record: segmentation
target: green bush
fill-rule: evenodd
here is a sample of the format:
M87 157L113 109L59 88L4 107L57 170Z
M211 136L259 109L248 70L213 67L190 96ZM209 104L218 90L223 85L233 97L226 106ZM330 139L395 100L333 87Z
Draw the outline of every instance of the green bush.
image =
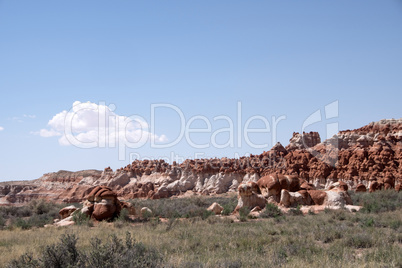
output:
M0 214L2 214L4 218L9 219L7 218L16 217L28 217L32 215L33 214L31 209L27 206L18 207L14 206L9 206L7 207L0 207Z
M5 226L6 220L10 219L10 223L7 227L11 229L16 228L29 229L33 227L42 227L46 224L52 223L54 218L58 218L58 212L62 205L58 204L50 203L43 200L34 200L26 205L19 207L16 206L0 207L0 229ZM3 226L1 223L1 219L3 219Z
M75 213L74 213L72 218L75 223L75 224L79 225L83 225L92 226L93 224L92 220L90 218L87 214L79 212Z
M353 203L353 204L363 206L360 212L367 213L376 213L390 211L394 211L401 207L402 201L402 192L397 192L392 189L390 190L384 190L378 191L371 193L355 193L351 191L350 193Z
M347 247L358 248L369 248L373 246L374 244L372 237L371 238L368 234L364 233L365 234L351 234L350 236L346 237L344 243Z
M30 229L32 226L29 222L21 218L15 218L14 220L13 218L9 227L11 229L16 228L20 228L24 230Z
M236 207L236 203L228 203L223 205L222 204L223 209L221 214L226 216L231 214L234 210Z
M289 215L298 216L303 215L303 213L300 208L300 205L299 205L295 208L293 208L289 209L288 213Z
M278 206L272 203L267 203L267 204L265 208L260 215L260 217L265 218L278 218L276 217L282 216L282 212L278 207Z
M243 222L247 221L247 218L250 212L250 209L247 207L242 207L241 209L240 207L239 214L239 219L242 223Z
M42 199L38 199L40 200L34 200L29 203L28 206L34 214L40 215L42 214L46 214L52 210L52 205L54 204L49 203Z
M209 211L205 209L204 210L201 217L204 221L205 220L209 217L215 214L213 211Z
M125 208L121 210L119 215L116 219L116 221L125 222L129 222L130 220L129 215L129 211Z

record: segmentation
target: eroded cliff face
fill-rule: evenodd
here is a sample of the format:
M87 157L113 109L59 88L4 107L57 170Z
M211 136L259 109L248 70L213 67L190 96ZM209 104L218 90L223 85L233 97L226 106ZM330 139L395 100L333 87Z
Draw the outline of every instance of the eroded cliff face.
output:
M61 170L57 172L44 174L42 177L36 180L28 181L6 182L0 182L0 205L5 205L25 203L35 199L44 199L56 202L81 202L84 198L93 188L92 183L96 178L100 178L103 172L96 170L89 170L74 172Z
M368 188L372 182L377 181L387 188L393 188L402 183L402 119L391 119L371 123L359 129L342 131L330 139L321 142L318 132L313 132L300 134L294 133L289 145L285 147L278 143L270 150L259 155L252 155L235 159L227 158L186 160L182 163L169 164L161 160L151 160L135 161L129 165L114 171L107 167L104 171L91 170L75 172L62 171L46 174L37 180L26 182L0 183L0 204L8 204L26 202L39 197L58 202L80 202L96 185L104 185L110 187L117 192L119 197L126 199L131 198L163 198L188 192L207 195L236 191L241 182L256 182L260 177L272 173L292 175L296 175L312 183L319 188L324 188L339 180L345 181L352 190L359 184L363 184Z

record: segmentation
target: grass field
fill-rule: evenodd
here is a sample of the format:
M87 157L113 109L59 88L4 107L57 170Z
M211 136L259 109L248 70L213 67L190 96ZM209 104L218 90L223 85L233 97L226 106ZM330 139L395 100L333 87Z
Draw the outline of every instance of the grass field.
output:
M317 215L282 215L266 213L267 216L274 215L272 218L248 219L244 222L235 221L230 217L204 215L200 209L217 200L201 199L135 200L134 204L141 205L145 202L157 212L145 222L132 222L121 219L111 223L103 222L92 227L85 225L60 228L25 228L4 226L0 233L0 267L23 267L21 260L14 262L14 266L9 266L12 260L17 260L28 251L37 262L35 267L53 267L44 264L50 253L59 251L66 255L69 251L69 247L64 247L60 240L65 234L74 235L77 240L77 260L81 258L81 264L77 261L76 266L93 267L103 265L89 260L106 256L111 259L123 261L119 264L114 263L115 267L131 267L143 267L145 262L148 266L161 267L293 267L402 267L402 194L391 191L384 191L371 194L354 194L352 198L356 204L364 205L361 212L350 213L342 210L336 211L326 211ZM221 202L226 202L226 206L232 206L235 199L226 196ZM169 218L165 221L158 220L157 216L167 212L171 213ZM129 231L136 246L130 246L125 239ZM176 205L178 212L174 215ZM163 206L169 209L163 211ZM188 213L197 210L201 212ZM179 215L185 218L175 218Z

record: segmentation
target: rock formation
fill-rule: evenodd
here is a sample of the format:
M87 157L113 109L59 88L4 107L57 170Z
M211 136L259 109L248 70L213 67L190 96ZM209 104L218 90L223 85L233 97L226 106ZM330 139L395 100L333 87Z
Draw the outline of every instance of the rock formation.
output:
M334 183L343 181L351 191L358 187L363 191L363 186L370 191L395 188L400 190L402 181L402 119L390 119L371 123L358 129L342 131L330 139L322 142L317 132L303 133L294 133L289 145L285 147L278 143L269 150L260 154L236 159L226 158L216 159L188 159L180 163L170 164L162 160L137 160L126 166L114 171L109 167L102 172L94 170L75 172L62 171L46 174L34 181L0 183L0 204L11 204L27 202L33 199L41 198L58 202L81 202L97 186L106 186L116 192L117 196L125 199L134 198L164 198L190 191L200 194L206 195L237 191L240 184L250 182L256 182L261 178L273 174L299 177L299 190L287 189L279 181L280 187L276 184L272 186L266 185L263 192L269 190L279 203L282 189L293 192L330 188Z
M214 203L210 205L207 209L207 210L212 212L216 215L220 215L222 213L223 209L223 207L217 203L215 201Z
M294 175L271 174L263 177L256 182L260 190L264 197L268 198L272 196L274 200L278 201L282 190L286 190L292 192L297 192L300 188L300 181L298 177Z
M123 208L128 208L132 206L128 203L120 201L117 197L117 193L113 191L110 187L102 186L97 186L89 193L84 204L84 206L81 212L86 214L92 218L99 221L106 220L110 220L118 216Z
M71 216L77 209L74 205L70 205L72 206L68 206L64 208L62 208L59 212L59 216L60 214L61 219L64 219Z
M238 188L238 203L235 209L235 212L238 212L241 208L245 207L251 210L256 207L263 208L265 207L267 201L261 193L261 192L258 186L255 182L249 182L245 183L242 183Z

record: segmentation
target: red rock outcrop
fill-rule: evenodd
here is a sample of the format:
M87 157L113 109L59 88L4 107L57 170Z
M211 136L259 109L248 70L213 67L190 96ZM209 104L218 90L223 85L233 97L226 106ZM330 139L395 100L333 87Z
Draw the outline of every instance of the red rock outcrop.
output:
M293 175L270 174L263 177L257 181L257 184L262 193L264 197L268 198L272 195L275 200L279 200L280 194L282 190L286 190L291 192L295 192L300 190L300 181L297 176Z
M300 179L299 190L311 191L327 187L337 182L344 182L349 190L353 190L359 185L364 185L370 192L381 189L401 189L402 177L402 119L391 119L371 123L358 129L342 131L332 138L321 142L318 132L302 133L294 133L289 145L284 147L279 143L275 144L271 149L260 154L237 158L188 159L179 164L175 162L171 165L163 160L135 160L130 164L114 171L109 167L105 168L103 172L94 170L75 172L62 171L46 174L37 180L25 182L18 182L0 183L0 204L22 203L39 198L60 202L81 202L97 186L108 186L121 198L163 198L191 191L201 194L217 194L231 191L236 192L241 182L256 182L263 177L271 174L296 176ZM280 186L266 186L278 196L283 188L289 190L279 182Z
M85 213L90 216L97 221L108 220L112 219L118 216L123 208L129 208L132 206L128 203L120 201L117 197L117 193L110 188L105 186L97 186L90 192L86 198L87 199L82 210L82 213Z
M366 186L362 184L358 184L356 187L355 192L366 192L367 190Z

